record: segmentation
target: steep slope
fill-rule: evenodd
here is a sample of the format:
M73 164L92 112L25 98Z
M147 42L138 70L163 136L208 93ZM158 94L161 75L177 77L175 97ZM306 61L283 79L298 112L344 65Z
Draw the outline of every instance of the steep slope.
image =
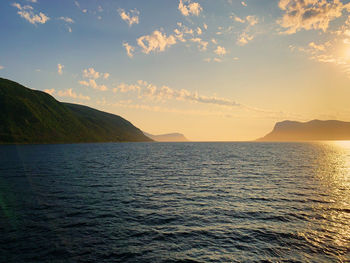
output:
M118 116L102 112L86 107L78 105L61 103L48 94L44 92L29 89L15 82L0 78L0 143L69 143L76 142L141 141L151 141L143 133L129 122Z
M189 140L182 134L180 133L174 133L158 135L154 135L144 132L145 135L155 141L162 142L185 142Z
M96 139L98 141L152 141L142 133L142 131L135 127L133 124L119 116L112 114L100 111L86 106L74 104L67 103L63 103L66 107L72 111L79 121L81 121L88 130L89 132L93 133L93 135Z
M350 140L350 122L346 122L334 120L320 121L322 120L314 120L307 122L285 121L276 123L276 124L272 132L271 132L262 138L258 139L258 141L301 141L324 140Z

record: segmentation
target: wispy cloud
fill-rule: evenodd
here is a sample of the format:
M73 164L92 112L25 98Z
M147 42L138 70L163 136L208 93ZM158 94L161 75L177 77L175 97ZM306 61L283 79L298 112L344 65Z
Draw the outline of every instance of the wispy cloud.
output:
M34 8L32 6L28 5L23 6L18 3L13 3L12 6L16 7L19 11L16 13L19 14L19 15L30 23L35 25L39 23L40 24L44 24L50 19L48 16L41 12L40 11L38 15L34 12Z
M78 82L80 85L93 88L93 89L103 91L107 91L108 89L106 85L100 84L97 83L96 80L101 78L104 79L108 79L110 75L109 73L103 73L96 71L93 67L86 69L83 70L83 77L89 80L82 80Z
M345 31L341 34L337 35L337 37L331 40L321 43L310 42L305 46L298 46L290 45L289 47L292 52L296 51L301 52L305 54L312 60L322 63L332 64L337 66L342 71L350 78L350 43L348 39L347 31Z
M178 26L174 31L176 39L177 39L181 42L186 42L188 40L187 37L192 38L193 38L194 34L194 30L184 25L180 22L178 22L177 25Z
M262 114L266 116L291 116L290 114L286 113L262 109L245 105L231 99L216 97L218 96L208 96L202 95L197 92L192 92L186 89L176 90L178 89L173 89L165 85L159 86L147 82L140 79L136 84L130 84L122 83L112 90L115 93L131 93L136 94L138 99L145 100L145 101L150 100L156 102L164 103L170 100L180 101L185 102L202 104L206 104L225 108L225 110L232 109L236 109Z
M59 64L57 66L57 71L59 75L62 75L63 74L63 70L64 66L65 65Z
M227 52L225 48L226 47L218 46L217 45L216 51L215 49L214 53L220 56L222 56L226 54Z
M0 65L0 70L4 69L4 66Z
M309 47L313 48L320 51L324 51L325 50L325 46L322 44L319 45L314 42L310 42L309 45Z
M79 81L78 83L83 86L90 87L96 90L105 91L109 90L108 89L107 86L103 85L98 85L94 79L90 79L87 81Z
M88 96L83 96L85 95L75 93L71 88L69 89L67 89L63 91L61 90L57 92L57 95L60 97L67 97L76 99L85 100L90 100L90 97Z
M87 68L89 69L84 69L83 72L83 77L87 78L96 79L100 78L101 74L102 73L98 72L93 68Z
M73 19L69 17L64 17L62 16L57 19L62 20L66 22L67 23L74 23L74 20Z
M89 11L86 9L82 9L79 2L75 0L74 3L76 6L76 8L77 6L79 10L84 13L87 13Z
M254 36L252 35L250 35L246 32L242 32L239 36L237 40L237 44L243 46L247 44L252 40L254 39Z
M222 98L215 97L211 97L200 95L196 92L191 92L185 89L177 90L171 88L167 86L156 87L158 86L141 80L136 84L130 85L123 83L113 90L115 93L120 92L124 93L129 92L138 92L139 98L145 98L152 99L158 101L175 99L174 100L186 101L200 103L211 104L225 106L235 106L233 107L241 106L241 104L235 102L235 101Z
M129 26L132 26L134 24L138 24L139 22L139 16L140 12L137 9L131 10L128 12L127 12L123 9L119 8L121 9L118 9L118 12L122 20L123 20L128 23Z
M143 52L147 54L148 54L153 51L154 52L158 51L161 52L172 45L176 44L176 39L173 35L167 36L166 34L161 32L162 31L155 30L151 35L147 35L139 37L137 40L138 45L141 47Z
M245 23L245 19L243 19L237 16L233 16L234 21L241 23Z
M43 91L49 94L52 95L56 94L55 93L55 89L46 89Z
M128 56L131 58L133 57L133 52L135 51L135 47L134 47L130 45L126 42L124 42L123 45L126 51Z
M286 30L281 33L288 34L293 34L303 29L306 30L317 29L321 30L325 32L328 28L331 21L337 18L342 16L343 9L349 12L350 8L350 4L344 4L338 0L293 0L280 0L278 5L280 9L284 11L282 18L277 21L279 25Z
M254 39L254 33L252 33L252 31L253 27L257 25L259 22L259 21L258 17L253 15L249 15L243 18L239 17L236 15L231 15L230 18L234 20L236 22L238 22L242 24L245 24L246 26L238 35L238 37L236 43L241 46L243 46L247 44Z
M206 51L209 43L208 42L201 39L201 38L198 37L196 38L189 39L193 42L197 43L198 45L198 49L201 51Z
M178 8L182 14L182 15L186 16L193 15L198 16L203 9L200 4L196 2L192 2L191 0L180 0L178 7Z

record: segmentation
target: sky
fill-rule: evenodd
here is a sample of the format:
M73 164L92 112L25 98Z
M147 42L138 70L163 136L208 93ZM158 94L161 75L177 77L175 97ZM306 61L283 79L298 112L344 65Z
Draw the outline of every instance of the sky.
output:
M59 0L17 0L13 1L1 0L0 5L0 77L11 79L27 87L47 92L60 101L82 104L122 116L144 131L154 134L178 132L195 141L232 141L253 140L263 136L271 130L276 122L286 120L308 121L314 119L336 119L350 122L350 1L330 0L190 0Z

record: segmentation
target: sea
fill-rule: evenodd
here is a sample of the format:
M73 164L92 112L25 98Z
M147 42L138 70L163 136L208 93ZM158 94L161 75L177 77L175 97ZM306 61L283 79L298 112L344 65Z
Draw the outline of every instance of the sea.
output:
M33 145L0 145L0 262L318 262L350 262L350 142L336 142L282 143L233 142L211 143L120 143Z

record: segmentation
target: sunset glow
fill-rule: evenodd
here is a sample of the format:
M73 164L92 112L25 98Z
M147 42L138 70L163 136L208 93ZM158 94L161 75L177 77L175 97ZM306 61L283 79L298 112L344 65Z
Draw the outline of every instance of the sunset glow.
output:
M4 37L0 43L0 75L5 78L13 79L29 87L47 92L59 100L78 103L123 116L144 131L154 134L180 132L192 140L211 141L253 140L270 131L276 122L288 119L301 121L335 119L350 121L349 99L350 95L350 2L343 0L312 1L290 0L271 1L193 0L140 1L34 1L1 1L0 20Z

